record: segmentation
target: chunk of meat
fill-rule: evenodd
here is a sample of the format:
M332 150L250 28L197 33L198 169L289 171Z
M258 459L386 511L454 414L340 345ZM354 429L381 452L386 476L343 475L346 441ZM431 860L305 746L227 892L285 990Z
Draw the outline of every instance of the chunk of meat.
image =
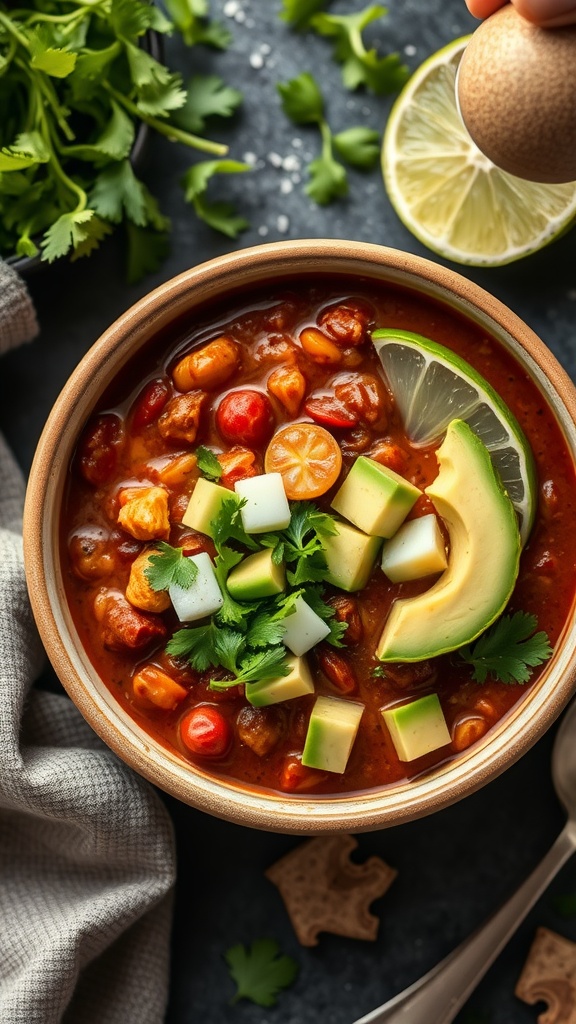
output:
M97 487L104 485L111 479L117 466L120 451L125 442L125 435L122 420L116 414L105 413L98 416L88 424L79 443L78 456L78 463L81 474L88 482Z
M161 435L165 440L177 443L185 442L191 445L195 442L199 428L202 410L207 400L207 394L202 391L192 391L176 396L169 401L158 421L158 428Z
M280 709L275 707L256 708L252 707L245 707L239 712L236 723L239 739L255 753L260 757L267 755L277 746L284 733L285 727L284 717Z
M357 681L349 661L343 656L328 645L320 644L316 649L316 655L319 667L327 678L340 693L350 694L355 692L357 688Z
M384 429L386 421L387 405L387 397L381 382L372 374L359 372L349 377L344 376L337 378L334 384L334 395L362 423L373 424L378 421L380 429Z
M159 553L156 548L148 548L140 554L131 565L129 581L126 590L126 597L130 604L141 610L156 613L161 613L169 608L171 603L167 590L154 591L146 575L146 571L150 564L150 556Z
M154 486L141 488L132 488L120 493L120 502L122 506L118 515L118 524L128 533L137 540L146 541L157 539L167 540L170 533L168 494L164 488Z
M369 326L374 314L367 306L358 302L351 301L346 303L336 303L325 308L320 315L319 324L338 344L344 347L360 345L366 340Z
M167 638L168 632L167 626L158 615L143 612L134 608L121 593L114 591L97 597L95 613L100 622L102 643L108 650L119 651L127 649L134 650L142 649L152 642L159 642Z
M240 446L234 446L230 451L218 454L217 458L222 468L223 472L219 483L223 486L233 489L236 481L249 478L258 475L259 469L256 463L256 455L251 449Z
M268 378L267 383L268 390L283 406L290 416L296 416L299 410L306 391L306 379L298 367L294 366L282 366L273 371Z

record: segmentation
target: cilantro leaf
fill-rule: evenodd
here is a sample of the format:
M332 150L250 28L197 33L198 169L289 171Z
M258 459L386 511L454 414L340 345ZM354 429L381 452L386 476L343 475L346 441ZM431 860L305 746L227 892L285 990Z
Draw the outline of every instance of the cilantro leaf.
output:
M188 84L186 102L175 114L173 119L176 124L188 131L198 133L204 130L207 119L215 116L228 118L233 114L242 101L242 93L228 85L217 75L200 75L192 78Z
M361 170L370 170L378 164L380 157L380 137L379 132L363 126L357 126L344 130L333 137L334 150L350 165Z
M46 233L42 242L43 258L49 262L68 253L72 249L74 249L87 240L90 234L89 223L94 216L94 210L84 209L63 214L52 224Z
M292 958L281 954L277 943L270 939L262 939L254 941L249 948L239 944L227 950L224 956L231 975L238 988L231 1002L236 1003L242 998L250 1000L260 1006L267 1007L275 1005L279 992L294 982L298 972L298 966Z
M51 40L45 28L41 27L29 32L29 43L31 56L30 66L36 70L44 72L48 75L57 78L66 78L74 69L77 58L76 54L61 48L56 48L50 45Z
M534 615L520 611L510 616L503 616L472 645L467 645L459 650L459 655L474 668L473 679L481 684L490 676L508 684L516 683L525 684L530 678L532 669L550 658L552 649L545 631L536 632L537 621Z
M214 175L219 174L241 173L251 169L248 164L230 160L214 160L199 162L191 166L184 175L181 183L184 189L185 199L193 205L197 216L215 229L228 236L234 238L249 225L244 218L236 216L232 206L228 203L209 202L206 194L209 181Z
M246 635L246 642L248 647L257 648L271 646L280 644L285 631L282 623L280 620L272 618L268 611L264 611L256 616L249 625Z
M393 92L402 87L409 76L409 69L401 63L398 54L390 54L380 58L374 49L367 50L362 37L363 30L372 22L384 16L388 12L382 5L371 5L356 13L347 15L335 15L327 13L320 13L312 17L311 25L319 34L334 39L334 58L343 65L342 70L343 82L348 89L354 90L361 86L365 86L377 95Z
M220 479L223 471L222 467L215 454L209 449L204 446L200 445L196 450L197 467L204 477L212 481L216 481Z
M90 201L95 210L103 217L115 223L119 223L125 215L135 224L143 228L147 223L146 198L145 187L136 177L129 160L125 159L110 165L100 172L90 193Z
M215 545L219 552L229 540L233 540L243 545L253 551L259 550L259 546L250 535L246 533L242 525L240 510L245 503L245 499L238 501L230 491L230 499L225 499L222 503L218 514L210 524Z
M167 256L169 249L169 237L167 231L160 231L145 227L139 227L129 221L126 226L128 247L127 258L127 280L130 285L136 283L146 275L157 270Z
M326 0L283 0L283 7L280 15L281 19L297 30L302 30L308 28L313 15L322 10L326 4Z
M182 548L176 548L165 542L161 541L156 545L159 550L150 555L144 573L151 587L155 591L167 590L171 585L175 584L185 589L189 589L193 584L198 574L198 569L194 562L184 554Z
M305 192L319 205L327 205L335 199L345 196L348 192L348 181L345 169L341 164L334 160L331 154L314 159L308 166L310 179L305 188Z
M229 547L220 546L214 562L214 570L223 598L223 604L217 613L217 617L220 622L232 625L243 625L252 606L246 603L240 603L231 596L226 585L226 580L230 570L242 560L243 555Z
M303 72L298 76L285 83L278 83L277 88L280 95L283 109L286 115L296 124L321 124L324 119L324 101L320 90L313 76L308 72Z
M218 632L218 628L212 621L210 624L198 627L184 627L175 632L166 647L167 653L175 657L186 658L194 669L200 673L211 667L216 667L219 663L219 657L216 651L216 639Z

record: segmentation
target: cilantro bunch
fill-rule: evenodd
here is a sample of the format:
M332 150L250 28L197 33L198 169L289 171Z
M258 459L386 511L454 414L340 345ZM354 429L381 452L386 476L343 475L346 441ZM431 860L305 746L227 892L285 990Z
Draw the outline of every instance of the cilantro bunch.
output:
M216 551L215 572L224 600L222 607L204 625L184 627L174 633L166 648L169 655L186 659L197 672L204 672L211 668L224 668L230 677L226 679L212 679L210 685L215 690L277 678L288 673L287 652L282 640L285 631L284 620L294 611L297 598L301 597L331 627L325 641L340 648L347 623L336 621L334 609L323 600L322 584L328 576L327 563L323 552L322 537L335 532L333 519L310 502L295 502L291 509L291 522L285 530L256 537L244 533L239 512L243 503L232 499L224 501L218 514L211 524ZM252 601L236 600L227 589L227 575L242 559L246 553L260 550L271 547L273 561L286 563L288 588L278 596ZM157 553L151 556L145 573L152 589L165 590L173 583L192 587L196 573L186 576L185 559L181 550L162 542Z
M223 158L228 148L203 137L206 119L213 114L230 116L242 98L215 76L194 79L187 85L149 50L150 33L165 34L178 29L187 43L226 46L227 31L207 19L206 0L166 0L169 18L155 5L136 0L33 0L15 9L0 0L0 256L40 256L48 262L69 254L73 259L90 254L118 223L125 222L128 230L128 277L133 281L156 267L165 253L169 223L143 182L138 179L130 158L138 130L143 123L171 140L211 155L211 159L192 165L184 180L185 196L200 217L232 237L246 225L225 206L207 201L208 180L215 174L243 171L247 165Z

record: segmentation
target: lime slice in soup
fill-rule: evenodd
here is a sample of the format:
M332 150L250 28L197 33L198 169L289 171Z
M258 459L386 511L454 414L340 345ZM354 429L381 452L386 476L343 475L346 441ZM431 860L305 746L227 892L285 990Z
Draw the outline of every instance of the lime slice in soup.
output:
M372 339L393 395L407 435L414 445L427 446L437 443L442 439L450 422L455 419L465 420L488 449L493 464L519 516L522 545L526 542L535 517L537 494L537 485L535 463L528 441L512 412L490 385L472 366L448 349L420 335L395 329L381 329L373 332Z
M499 169L482 154L465 129L456 104L455 81L458 64L469 36L451 43L428 58L414 73L396 100L387 123L382 150L382 169L388 197L401 221L425 245L446 258L468 265L498 266L514 261L540 249L559 236L572 225L576 214L576 184L545 184L526 181Z

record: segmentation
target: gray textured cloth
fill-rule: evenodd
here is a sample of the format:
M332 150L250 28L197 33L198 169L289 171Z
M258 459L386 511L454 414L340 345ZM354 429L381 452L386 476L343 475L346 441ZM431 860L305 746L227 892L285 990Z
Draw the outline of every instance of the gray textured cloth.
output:
M31 687L45 660L32 620L24 579L21 534L24 481L14 460L0 436L0 1022L8 1024L161 1024L167 1003L171 894L175 873L174 840L169 816L155 792L102 744L67 697ZM36 318L24 283L0 260L0 352L32 338L37 331Z

